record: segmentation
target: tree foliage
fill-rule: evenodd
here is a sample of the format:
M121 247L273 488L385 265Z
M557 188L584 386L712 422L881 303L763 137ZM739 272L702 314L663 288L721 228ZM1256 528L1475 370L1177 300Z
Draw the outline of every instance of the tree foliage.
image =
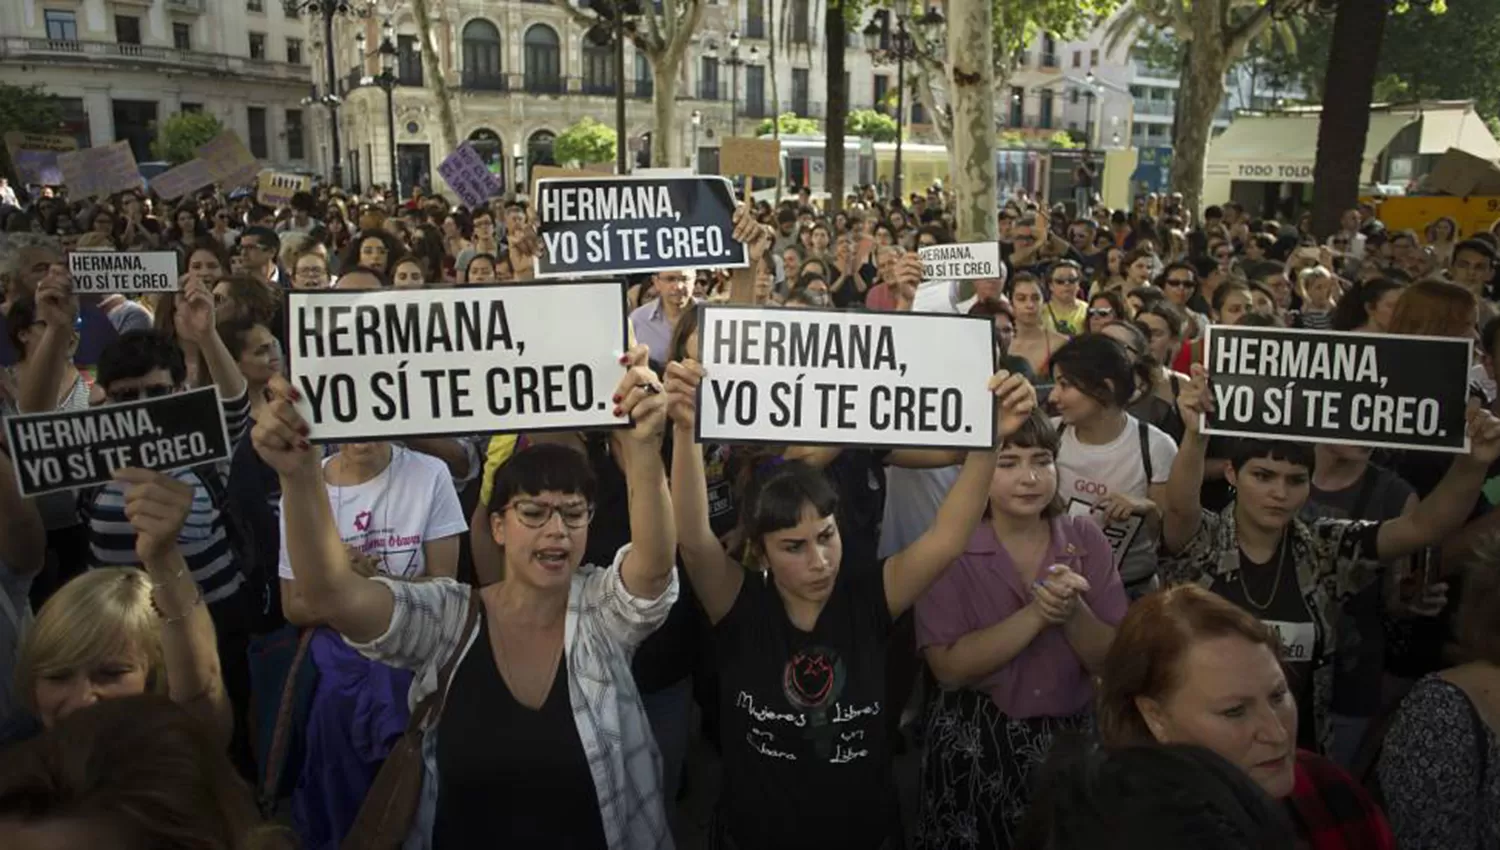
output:
M162 160L175 164L181 164L194 158L198 148L216 138L223 130L222 124L214 115L204 112L180 112L171 116L159 126L157 138L153 142L151 148L153 155Z
M897 137L898 127L893 117L872 109L857 109L849 112L846 123L847 132L853 136L868 138L875 142L894 142Z
M588 117L584 117L557 136L553 146L554 157L561 163L591 164L611 161L616 157L617 134L615 129Z
M822 129L817 120L800 117L790 111L779 115L774 126L770 118L763 120L756 130L757 135L774 135L779 124L779 135L806 136L816 136L821 134Z
M24 87L0 83L0 138L6 133L15 132L54 134L58 132L61 119L61 107L57 98L46 93L40 85ZM15 177L7 149L0 143L0 173Z

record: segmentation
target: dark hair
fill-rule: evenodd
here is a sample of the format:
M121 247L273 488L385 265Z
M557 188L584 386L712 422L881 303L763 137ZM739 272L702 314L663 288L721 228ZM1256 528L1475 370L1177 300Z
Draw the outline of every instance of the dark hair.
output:
M1014 300L1014 293L1017 287L1024 284L1032 284L1038 289L1041 300L1045 302L1050 299L1050 293L1047 284L1035 274L1025 271L1018 271L1011 277L1006 286L1007 295Z
M1477 235L1456 244L1453 251L1455 258L1459 252L1467 251L1478 254L1484 258L1493 266L1497 263L1497 253L1495 247L1487 240Z
M106 392L115 381L140 378L158 369L169 371L173 385L182 385L186 380L186 367L182 351L163 333L156 330L127 331L105 347L100 356L96 381Z
M1274 315L1252 310L1244 314L1239 324L1240 327L1286 327L1280 318Z
M1007 448L1044 450L1050 453L1055 459L1060 451L1061 435L1041 409L1036 407L1016 432L1006 439L998 449L1002 451ZM1055 492L1054 497L1044 508L1041 514L1042 519L1050 519L1060 515L1066 511L1067 506L1060 489ZM990 515L990 509L987 504L985 511L986 518Z
M695 307L682 311L673 327L668 348L668 362L674 362L686 359L694 354L687 351L687 344L689 337L699 329L699 310Z
M1086 741L1060 742L1040 772L1036 792L1015 844L1016 850L1091 850L1106 847L1122 850L1281 850L1295 845L1295 835L1280 804L1270 799L1245 771L1210 750L1194 745L1141 745L1107 749Z
M1151 377L1149 371L1143 376L1136 376L1125 348L1119 341L1101 333L1086 333L1076 337L1054 351L1049 362L1050 372L1056 380L1060 375L1082 393L1105 407L1125 408L1134 396L1138 380L1150 381Z
M1106 289L1097 291L1087 300L1089 304L1101 299L1107 301L1117 320L1125 321L1130 314L1123 298L1117 290Z
M1482 353L1495 357L1493 353L1497 343L1500 342L1500 315L1487 321L1481 330L1481 337Z
M235 302L260 324L271 326L277 321L277 316L281 308L280 292L253 275L244 274L222 276L215 284L222 283L227 284L230 290L229 297L231 301Z
M744 538L754 552L763 553L763 539L765 535L794 527L802 522L804 509L810 505L819 517L834 516L839 504L839 494L820 470L800 461L786 461L766 470L757 470L750 483L741 515L741 526Z
M293 192L290 201L290 207L294 210L309 215L313 214L316 209L316 201L311 193L304 191Z
M264 322L248 317L244 317L222 322L217 325L217 333L234 359L238 360L244 352L248 335L256 328L265 328L269 331L270 327Z
M1164 300L1159 300L1148 304L1143 304L1142 309L1137 312L1136 319L1138 324L1141 317L1145 315L1156 316L1165 322L1169 331L1174 339L1181 339L1187 321L1181 310L1171 303Z
M987 317L992 319L996 316L1003 315L1010 319L1013 325L1015 321L1015 315L1012 307L1007 301L987 298L976 300L966 315Z
M360 260L360 247L365 240L373 238L381 242L387 251L386 269L379 271L382 277L386 277L400 258L408 252L404 244L396 236L381 228L363 230L355 237L351 237L340 260L339 267L343 269L352 269L362 264Z
M275 254L279 252L281 243L279 236L274 229L263 226L251 226L245 228L241 233L241 238L247 236L254 237L260 246Z
M1368 321L1368 310L1389 292L1403 290L1403 285L1387 277L1380 277L1359 285L1351 292L1345 294L1336 304L1331 320L1333 329L1341 331L1353 331Z
M1242 295L1249 301L1252 291L1246 282L1234 278L1221 284L1215 291L1212 297L1211 306L1216 318L1222 311L1224 303L1231 294L1238 293Z
M482 259L488 260L494 269L498 272L498 262L496 256L487 252L480 252L472 255L464 265L461 271L462 282L468 283L470 270L474 262Z
M232 267L230 253L217 238L196 240L192 246L179 254L179 274L187 274L192 256L199 252L206 252L211 254L219 264L223 275L230 274Z
M953 242L953 237L946 227L938 224L927 224L919 228L918 233L918 237L924 234L931 236L935 241L936 244L947 244Z
M1254 438L1230 439L1229 450L1229 458L1232 468L1238 474L1249 461L1259 459L1274 460L1305 467L1310 473L1316 464L1313 444L1306 443Z
M21 336L37 323L36 312L36 304L33 296L23 295L14 299L5 315L8 339L16 352L18 361L25 360L25 348Z
M516 452L495 474L488 508L492 514L501 511L515 497L521 495L538 495L544 492L555 492L581 495L591 504L596 500L597 480L587 457L577 449L564 445L543 443L529 446Z
M1223 209L1217 205L1211 205L1205 208L1203 216L1205 220L1212 219L1223 219Z

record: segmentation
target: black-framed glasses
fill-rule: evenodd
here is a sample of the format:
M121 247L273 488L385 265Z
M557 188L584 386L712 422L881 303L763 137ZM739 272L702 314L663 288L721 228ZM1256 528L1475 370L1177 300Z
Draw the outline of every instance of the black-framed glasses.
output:
M169 385L151 385L153 386L127 388L107 393L107 399L113 403L121 403L137 401L143 399L151 399L164 397L173 394L176 390L175 386Z
M572 529L580 529L588 526L595 513L595 505L588 503L575 503L560 505L524 499L513 501L507 507L525 527L536 529L542 528L550 522L554 514L560 516L565 527Z
M1189 279L1177 278L1179 279L1167 278L1164 282L1164 286L1173 287L1189 287L1193 285L1193 281Z
M1080 283L1081 277L1071 275L1070 276L1056 277L1052 280L1053 285L1076 285Z

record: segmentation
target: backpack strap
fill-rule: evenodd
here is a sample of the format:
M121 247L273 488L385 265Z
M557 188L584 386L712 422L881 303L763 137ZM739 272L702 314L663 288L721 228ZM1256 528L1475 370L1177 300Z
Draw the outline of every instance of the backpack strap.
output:
M1147 488L1151 487L1154 471L1150 453L1149 436L1149 424L1143 420L1138 420L1138 431L1141 457L1146 477Z

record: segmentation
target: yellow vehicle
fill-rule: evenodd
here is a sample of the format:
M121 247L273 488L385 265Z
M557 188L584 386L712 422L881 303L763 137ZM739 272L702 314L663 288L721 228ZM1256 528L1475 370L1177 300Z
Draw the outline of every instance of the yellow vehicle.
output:
M1458 238L1462 239L1490 229L1500 217L1500 196L1476 196L1466 197L1435 195L1431 196L1407 196L1382 199L1362 197L1362 201L1376 204L1378 216L1391 231L1410 229L1424 236L1426 227L1442 217L1452 218L1458 225Z

